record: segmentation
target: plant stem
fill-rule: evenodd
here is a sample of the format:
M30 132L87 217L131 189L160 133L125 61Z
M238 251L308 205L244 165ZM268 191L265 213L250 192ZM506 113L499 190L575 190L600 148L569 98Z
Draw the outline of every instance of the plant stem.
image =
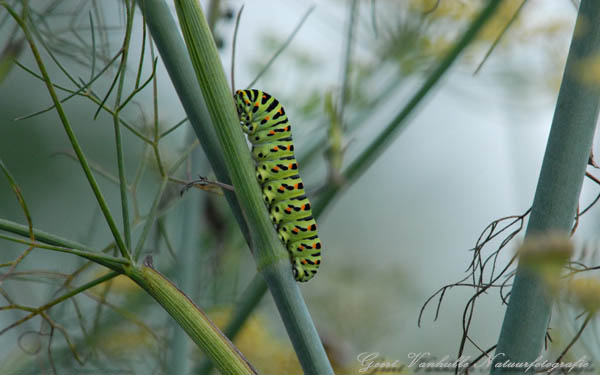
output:
M247 90L252 87L268 70L271 66L277 59L284 50L288 47L303 25L313 11L317 5L313 5L306 11L296 26L287 38L275 52L255 77L246 87Z
M92 261L99 261L117 264L125 265L130 264L128 260L122 258L118 258L102 254L101 253L84 251L60 246L39 243L39 242L17 238L0 234L0 238L5 240L23 244L29 246L36 248L51 250L53 251L67 253L83 257Z
M80 293L93 287L109 280L119 275L119 272L110 272L105 275L95 279L47 303L37 308L33 309L31 313L22 318L6 327L0 330L0 335L1 335L12 328L21 324L27 321L48 309Z
M33 233L35 237L36 241L38 241L53 245L69 248L82 250L88 252L99 253L96 250L80 243L54 235L37 229L33 228ZM29 227L25 225L17 223L4 219L0 219L0 230L2 230L20 235L25 237L29 237Z
M341 77L341 90L339 100L337 107L338 111L338 121L345 130L344 121L344 110L349 97L350 85L350 73L354 39L354 34L356 21L359 9L358 4L358 0L352 0L349 6L348 29L347 28L346 44L343 61L343 69Z
M255 174L255 168L245 138L242 133L234 103L213 38L201 8L197 0L175 0L175 4L185 42L210 115L217 134L226 165L248 227L252 229L250 237L250 246L256 261L258 269L264 277L269 287L305 374L329 375L333 373L319 336L316 330L298 287L292 275L288 253L279 238L269 218Z
M0 4L5 7L21 28L30 46L31 50L47 88L60 119L71 144L77 156L86 177L94 194L119 249L122 255L131 260L130 254L118 230L115 222L90 168L86 158L72 129L70 123L54 89L52 82L48 74L44 63L40 55L26 22L19 17L10 6L5 3Z
M242 294L242 299L235 304L233 313L231 318L223 330L223 333L232 340L236 336L251 313L258 305L268 288L263 278L260 274L257 274ZM208 375L213 367L212 361L204 360L199 365L197 371L194 372L201 375Z
M206 200L204 196L199 194L189 194L185 197L186 201L179 210L180 215L177 219L177 229L180 233L176 263L177 283L185 294L192 296L196 294L198 277L198 263L205 243L201 244L204 230L207 226L203 214ZM190 364L189 355L190 341L184 331L178 326L174 326L171 342L171 350L169 372L175 375L190 375ZM200 150L197 150L190 155L191 168L198 168L207 164L206 159L200 157ZM184 139L188 142L196 138L192 128L188 127Z
M194 303L173 284L157 271L152 268L147 257L144 266L128 269L128 276L149 293L156 301L160 303L188 334L193 341L199 346L216 365L223 374L256 374L256 372L243 356Z
M124 5L126 9L126 26L125 35L122 48L121 62L117 73L120 74L114 107L115 111L113 116L118 172L120 184L121 205L122 211L123 230L125 239L125 243L128 249L131 249L131 230L129 218L129 210L127 186L127 181L125 171L123 148L121 137L120 121L119 119L121 107L121 99L124 86L131 35L133 23L133 17L134 13L133 4L133 0L125 0Z
M158 207L168 182L168 177L162 177L161 183L150 210L148 214L141 234L135 249L134 254L134 258L136 261L139 257L143 248L144 244L157 216L158 211Z
M600 2L593 0L582 0L557 102L529 222L525 238L536 234L554 232L569 234L577 206L597 122L600 102L600 90L594 68L594 62L600 54ZM542 279L530 269L519 264L514 281L496 352L499 356L495 359L492 370L493 375L507 372L512 369L494 366L508 360L515 362L531 361L538 357L543 345L550 318L552 300Z

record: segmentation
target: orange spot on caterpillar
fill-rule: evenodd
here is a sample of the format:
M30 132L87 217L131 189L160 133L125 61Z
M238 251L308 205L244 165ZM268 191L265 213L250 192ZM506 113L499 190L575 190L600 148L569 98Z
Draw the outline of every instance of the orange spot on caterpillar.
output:
M281 186L277 189L282 192L286 191L284 190L286 189L282 186L284 185Z
M275 131L271 130L269 133L270 135L274 135L275 133Z
M289 214L290 212L291 214L291 209L289 207L284 210Z
M276 147L273 147L272 151L278 151L279 150L278 146L274 146Z
M298 228L295 228L291 231L297 234L299 232Z
M318 248L317 247L317 243L314 243L312 247L314 249Z
M307 261L304 259L300 262L305 265L307 264Z
M256 101L254 104L255 107L258 107L259 105L258 101L257 103Z
M320 264L320 259L317 259L315 263L318 265Z
M299 184L297 182L294 186L295 189L298 189Z
M287 168L292 169L293 163L292 163L287 166L289 167Z
M264 119L265 121L269 121L270 120L270 116L266 116Z
M299 250L303 250L304 248L304 246L303 245L299 245L298 248Z
M290 126L288 125L285 129L285 131L289 131L290 130Z
M278 171L279 169L279 167L277 166L275 166L271 169L274 171Z
M283 108L281 107L278 112L281 116L283 113Z

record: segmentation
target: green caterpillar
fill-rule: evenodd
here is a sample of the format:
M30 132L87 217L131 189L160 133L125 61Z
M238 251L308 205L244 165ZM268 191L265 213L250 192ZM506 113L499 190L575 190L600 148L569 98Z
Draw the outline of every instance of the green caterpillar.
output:
M318 236L316 222L312 215L311 206L304 190L303 184L298 172L298 165L295 157L290 124L283 107L276 98L262 91L252 89L250 90L238 90L234 96L242 128L252 145L252 156L256 163L256 174L263 191L263 197L269 209L270 215L282 241L286 246L291 258L293 273L296 280L302 282L310 280L317 272L321 259L321 242Z

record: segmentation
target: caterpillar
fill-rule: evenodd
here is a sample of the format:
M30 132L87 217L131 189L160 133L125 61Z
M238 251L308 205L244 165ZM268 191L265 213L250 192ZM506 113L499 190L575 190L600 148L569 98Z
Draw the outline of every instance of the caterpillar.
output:
M316 222L312 215L311 206L305 192L303 183L298 173L298 164L295 158L290 124L284 109L278 100L264 91L251 89L247 90L237 90L234 96L241 127L252 145L252 156L256 164L256 176L262 190L264 200L270 213L270 217L290 256L294 278L300 282L307 282L317 273L321 260L321 242L318 236Z

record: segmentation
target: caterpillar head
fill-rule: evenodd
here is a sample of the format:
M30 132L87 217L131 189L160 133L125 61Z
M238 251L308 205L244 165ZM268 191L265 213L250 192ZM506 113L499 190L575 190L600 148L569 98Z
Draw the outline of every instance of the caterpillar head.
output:
M252 123L253 115L253 104L249 97L247 91L241 90L237 90L234 96L236 106L242 129L246 134L252 134L256 131L257 125Z

